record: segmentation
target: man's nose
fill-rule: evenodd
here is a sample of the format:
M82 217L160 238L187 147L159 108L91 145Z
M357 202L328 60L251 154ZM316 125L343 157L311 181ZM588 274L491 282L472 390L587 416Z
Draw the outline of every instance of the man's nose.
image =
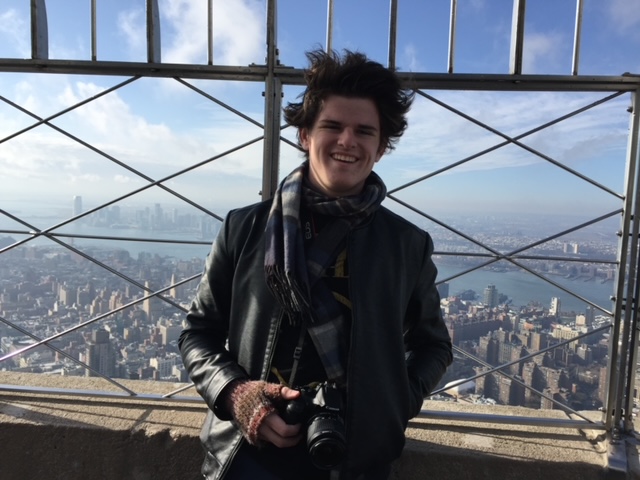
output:
M353 130L349 128L344 128L340 133L338 141L339 145L345 148L353 148L356 144L356 138L355 134Z

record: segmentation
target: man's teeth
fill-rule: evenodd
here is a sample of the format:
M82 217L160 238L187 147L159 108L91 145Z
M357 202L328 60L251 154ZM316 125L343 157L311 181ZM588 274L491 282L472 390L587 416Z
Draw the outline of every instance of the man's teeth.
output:
M356 158L352 156L343 155L337 154L332 155L332 157L336 160L352 163L356 161Z

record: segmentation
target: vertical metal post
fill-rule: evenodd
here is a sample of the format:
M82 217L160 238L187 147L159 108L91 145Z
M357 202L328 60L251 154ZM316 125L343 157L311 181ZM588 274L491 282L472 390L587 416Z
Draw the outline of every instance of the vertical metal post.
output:
M390 2L389 27L388 64L388 68L395 70L396 66L397 22L398 0L391 0Z
M147 61L150 63L161 63L161 39L160 22L158 4L157 0L146 0L147 40Z
M48 28L46 6L45 0L31 0L31 36L32 58L35 59L48 59Z
M525 22L526 0L514 0L513 8L512 25L511 50L510 53L510 74L522 74L522 60L523 54L524 32Z
M628 282L630 294L633 302L627 300L628 317L627 330L625 337L628 341L627 347L621 346L621 352L628 352L628 360L626 364L625 387L623 397L625 399L623 427L625 431L631 431L633 427L632 411L634 406L633 401L633 396L635 381L635 374L638 351L638 323L640 284L638 278L640 257L638 253L638 248L640 232L640 173L636 177L633 219L633 228L631 232L632 239L630 251ZM638 144L640 140L640 88L632 96L629 140L628 147L628 162L633 163L638 173L640 171L640 157Z
M617 272L613 328L609 340L609 361L607 379L607 396L604 422L609 432L620 429L623 405L624 380L626 376L628 348L630 332L628 332L634 310L634 286L637 279L628 275L629 266L636 258L637 252L630 252L630 239L635 231L637 236L638 229L636 215L639 201L635 198L638 194L639 176L637 144L638 140L638 94L636 92L632 107L630 121L630 133L625 175L625 199L618 245ZM633 239L633 245L637 246L637 239ZM632 230L632 221L636 224Z
M91 0L91 60L96 62L97 58L97 19L96 4L96 0Z
M208 0L207 14L208 30L208 62L209 66L213 64L213 0Z
M448 73L453 73L454 69L455 43L456 37L457 13L457 0L451 0L451 2L449 32L448 59Z
M265 111L264 134L262 199L268 199L272 197L277 187L279 166L280 127L281 118L282 84L280 80L275 74L275 67L279 64L276 38L277 34L277 0L267 0L267 56L266 60L268 72L265 81Z
M328 0L327 13L327 20L326 43L326 52L330 52L333 48L333 27L334 5L334 0Z
M583 12L583 0L576 0L576 14L575 23L574 40L574 44L572 64L572 75L578 75L579 66L579 62L581 39L581 35Z

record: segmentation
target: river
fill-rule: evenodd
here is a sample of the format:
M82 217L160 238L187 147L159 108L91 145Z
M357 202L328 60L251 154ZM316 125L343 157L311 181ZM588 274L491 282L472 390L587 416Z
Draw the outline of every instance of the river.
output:
M571 311L578 313L584 313L588 304L580 299L563 291L523 270L518 270L501 272L497 271L481 270L464 275L449 282L449 294L454 295L465 290L474 290L481 298L485 288L489 285L494 285L499 293L507 295L514 306L526 305L531 301L537 301L548 308L552 297L559 297L561 305L561 310L566 312ZM569 279L562 277L555 276L550 278L556 283L568 289L608 310L612 308L611 296L613 295L614 282L610 281L603 283L599 280ZM445 279L459 272L461 269L446 265L438 265L438 279Z

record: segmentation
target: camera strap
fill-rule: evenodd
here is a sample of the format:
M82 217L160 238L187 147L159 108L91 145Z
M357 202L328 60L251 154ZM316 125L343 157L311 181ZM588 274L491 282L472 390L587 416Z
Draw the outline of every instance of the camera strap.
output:
M299 365L302 351L304 344L307 331L306 325L307 321L303 315L300 324L300 332L297 344L294 350L293 357L293 362L291 371L289 379L289 385L292 386L297 385L294 383L295 379Z

